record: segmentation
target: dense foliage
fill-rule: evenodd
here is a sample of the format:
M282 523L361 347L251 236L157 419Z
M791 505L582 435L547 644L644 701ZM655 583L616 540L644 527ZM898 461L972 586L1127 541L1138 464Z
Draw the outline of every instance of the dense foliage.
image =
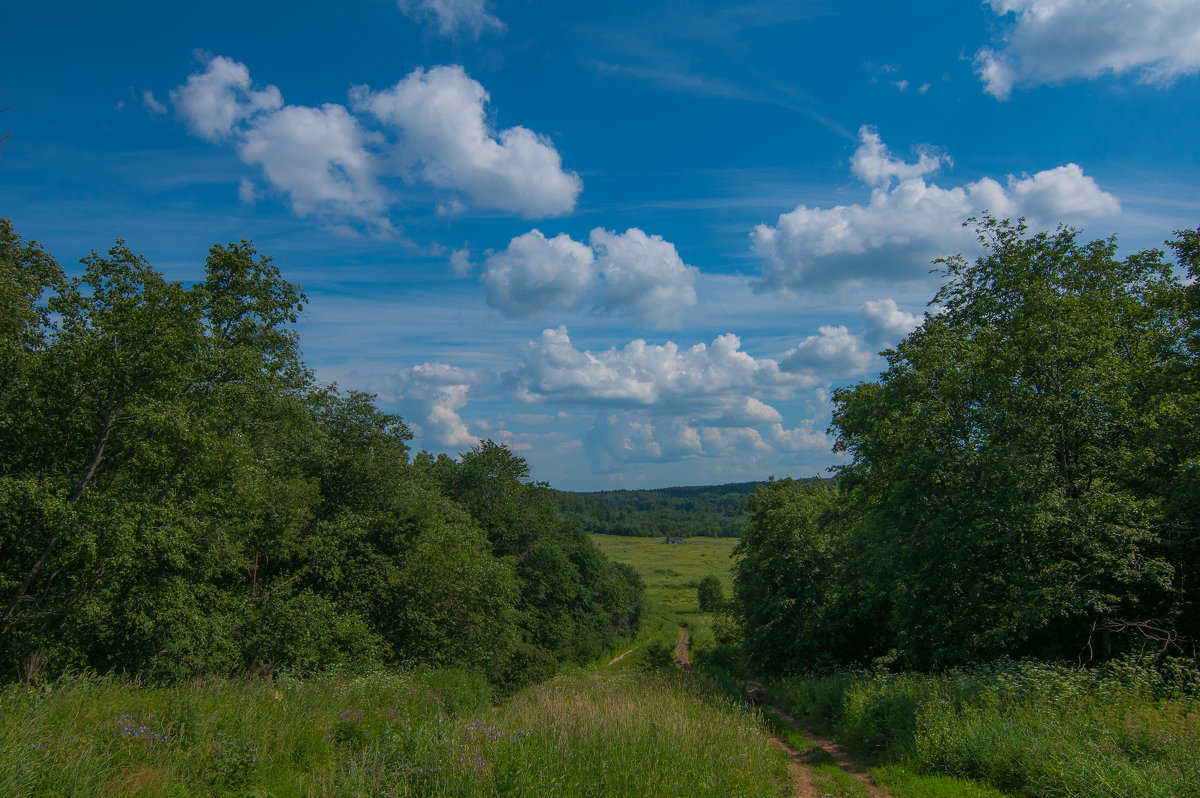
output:
M299 671L413 662L480 668L498 685L514 684L551 673L559 661L590 658L611 641L636 629L641 605L640 582L594 549L577 524L562 522L545 487L528 483L524 460L487 441L457 461L421 454L409 463L409 432L399 417L376 409L369 395L318 385L300 360L292 325L305 297L245 241L209 250L205 279L188 287L167 280L122 243L84 259L82 275L71 278L38 245L24 241L0 219L0 675L6 680L79 667L165 679L266 667Z
M945 281L925 322L887 355L888 367L877 380L834 392L836 448L851 456L833 488L774 481L750 498L735 573L735 617L755 666L774 672L873 662L925 669L1020 655L1091 662L1136 649L1193 656L1200 641L1200 454L1196 429L1200 406L1200 232L1182 231L1170 243L1176 264L1156 249L1118 260L1113 239L1081 244L1072 228L1029 236L1024 226L986 218L979 229L986 253L972 264L960 256L941 260Z
M711 486L681 487L647 490L621 490L581 493L555 491L554 495L563 512L578 518L588 532L604 534L643 537L667 536L676 537L736 537L741 531L743 510L747 496L753 493L761 483L749 482Z

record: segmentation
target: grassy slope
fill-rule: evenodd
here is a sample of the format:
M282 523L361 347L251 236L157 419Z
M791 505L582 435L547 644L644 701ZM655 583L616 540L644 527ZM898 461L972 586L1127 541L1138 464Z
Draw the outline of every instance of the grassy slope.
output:
M785 790L786 768L752 716L677 672L606 671L569 673L523 693L498 709L489 708L483 682L467 674L440 672L246 683L225 682L152 689L113 679L61 681L51 690L24 697L13 688L0 696L0 795L9 796L452 796L650 796L725 795L779 797Z
M782 754L768 745L758 717L716 696L682 673L637 671L635 654L617 667L567 673L492 709L486 685L479 677L455 672L417 672L250 683L227 681L152 689L114 679L70 679L23 695L15 685L0 692L0 796L340 796L344 795L437 796L655 796L700 795L781 796L788 791ZM792 679L772 687L775 701L874 759L876 779L898 798L999 798L1003 795L1200 796L1200 771L1192 752L1200 748L1200 708L1193 699L1150 700L1115 683L1090 686L1071 674L1022 665L978 678L852 674L816 679ZM596 543L613 558L634 564L647 582L648 621L639 645L673 642L681 623L703 638L711 627L711 616L698 610L695 583L711 572L727 582L733 540L700 538L668 546L655 539L595 536ZM814 786L825 797L861 795L859 785L815 761Z

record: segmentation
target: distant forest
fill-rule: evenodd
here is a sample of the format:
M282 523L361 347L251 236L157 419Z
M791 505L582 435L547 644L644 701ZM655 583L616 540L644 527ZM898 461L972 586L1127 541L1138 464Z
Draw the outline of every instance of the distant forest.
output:
M619 490L581 493L553 490L554 497L565 516L576 517L588 532L637 537L671 536L676 537L738 537L741 532L746 499L766 482L745 482L708 486L675 487L649 490ZM821 481L818 477L802 482Z

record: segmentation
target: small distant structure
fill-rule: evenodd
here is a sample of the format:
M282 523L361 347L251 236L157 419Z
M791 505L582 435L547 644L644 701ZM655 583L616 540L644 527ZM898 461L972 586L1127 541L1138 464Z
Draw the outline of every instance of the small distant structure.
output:
M667 535L664 544L680 544L686 542L685 538L681 536L675 536Z

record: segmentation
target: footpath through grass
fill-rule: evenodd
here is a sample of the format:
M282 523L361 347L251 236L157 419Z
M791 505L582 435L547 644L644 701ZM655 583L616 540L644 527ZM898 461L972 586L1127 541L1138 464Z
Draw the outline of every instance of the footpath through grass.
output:
M1151 668L1125 662L1090 671L1029 662L996 664L942 675L849 673L788 679L772 685L770 702L842 744L870 769L876 783L898 798L999 798L1003 796L1200 797L1200 688L1194 670ZM673 641L677 624L690 627L705 671L704 649L711 650L711 615L699 611L695 587L710 572L721 577L729 593L729 555L737 540L693 538L684 544L666 545L660 540L594 535L593 539L611 558L633 563L647 584L648 615L655 644ZM780 723L773 730L797 749L809 748L814 790L822 796L863 795L861 786ZM731 675L719 655L708 659L707 669L732 694L739 693L747 674Z
M493 707L487 683L480 675L452 670L258 681L217 681L151 688L115 678L71 678L24 693L16 684L0 690L0 796L133 796L185 798L192 796L563 796L782 796L791 794L785 755L769 743L767 720L738 701L746 677L727 656L728 670L717 666L719 650L700 658L699 677L666 668L647 668L656 652L669 654L681 625L688 626L702 651L711 644L711 615L699 611L695 585L709 573L727 580L731 539L695 539L669 546L656 540L595 537L610 557L635 564L647 582L648 623L635 651L616 666L568 672ZM1200 798L1200 679L1193 670L1150 668L1126 662L1093 672L1033 663L1007 663L938 675L861 673L789 678L771 685L770 702L847 748L894 798L1002 798L1006 796ZM796 733L776 724L774 731L804 753L813 793L823 798L867 796L866 788ZM722 681L726 694L710 686L706 673Z

